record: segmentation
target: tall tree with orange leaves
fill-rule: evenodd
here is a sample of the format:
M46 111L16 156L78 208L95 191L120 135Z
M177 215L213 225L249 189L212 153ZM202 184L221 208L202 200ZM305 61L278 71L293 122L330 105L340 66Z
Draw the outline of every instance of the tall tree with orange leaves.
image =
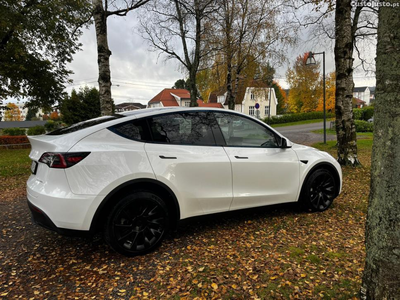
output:
M336 77L335 72L331 72L333 73L329 73L326 77L326 111L329 112L334 112L335 110L335 102L336 82ZM318 106L316 110L319 111L323 111L323 95L321 95L318 102Z
M318 105L318 101L322 94L322 86L320 78L320 71L319 73L320 65L318 64L305 66L305 62L309 53L305 53L297 57L293 67L288 70L286 74L287 80L290 86L290 90L288 100L289 110L295 113L316 111Z
M19 108L16 104L12 103L8 103L6 107L7 107L7 110L5 111L4 118L5 121L22 121L23 118L22 117L21 112Z

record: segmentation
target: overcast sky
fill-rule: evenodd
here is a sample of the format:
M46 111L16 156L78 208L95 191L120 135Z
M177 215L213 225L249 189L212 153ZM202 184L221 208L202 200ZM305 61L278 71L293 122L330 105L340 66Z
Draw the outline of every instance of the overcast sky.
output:
M151 52L148 45L137 32L138 25L136 11L130 13L125 17L108 17L108 36L109 46L112 53L110 60L112 87L112 96L116 104L123 102L138 102L145 104L164 88L171 88L175 81L186 76L181 71L179 64L176 60L165 61L165 56L157 52ZM74 55L74 59L69 67L75 73L70 77L75 82L67 87L69 93L73 88L78 89L84 85L98 87L97 80L98 75L96 41L93 24L89 29L85 29L81 38L82 50ZM293 64L295 57L307 51L320 52L326 50L326 73L334 71L333 43L329 44L307 42L310 36L309 29L301 31L298 45L287 51L288 62L278 69L275 78L284 88L288 88L285 79L285 74L289 65ZM371 74L367 75L359 68L354 74L355 86L375 86L375 78ZM375 54L373 48L367 46L366 51L372 60ZM322 61L322 57L317 55L316 59Z

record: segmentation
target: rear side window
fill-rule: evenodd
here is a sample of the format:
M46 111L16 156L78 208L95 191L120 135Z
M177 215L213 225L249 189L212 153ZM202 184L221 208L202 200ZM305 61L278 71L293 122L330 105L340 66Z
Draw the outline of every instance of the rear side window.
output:
M49 133L46 134L49 135L60 135L67 134L73 132L74 132L87 128L103 123L111 121L120 118L125 117L125 116L117 114L115 114L111 116L104 116L77 123L72 125L68 127L58 129Z
M174 144L193 145L215 145L215 141L213 133L211 129L215 120L211 114L204 112L195 112L191 113L178 113L158 116L148 119L153 142Z
M125 138L126 138L139 141L150 141L151 139L147 125L146 120L144 119L137 119L139 120L134 120L127 122L119 124L113 126L108 128L111 131Z

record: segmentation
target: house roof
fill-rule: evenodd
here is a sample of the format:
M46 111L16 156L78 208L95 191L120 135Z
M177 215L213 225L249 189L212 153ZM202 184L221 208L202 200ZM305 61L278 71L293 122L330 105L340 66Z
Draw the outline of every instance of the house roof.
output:
M364 87L354 87L353 92L365 92L365 90L369 87L365 86L362 86Z
M360 105L361 104L365 104L366 102L358 98L354 97L353 99L355 100L356 104Z
M376 87L375 86L373 87L369 87L370 93L372 95L376 94L375 93Z
M182 100L183 99L190 99L190 93L188 90L184 89L164 89L149 101L149 104L161 102L164 106L180 106L177 102L177 100L174 96L174 95Z
M222 104L220 103L205 103L201 100L197 100L198 106L201 107L219 108L224 108Z
M140 103L129 102L125 102L123 103L117 104L116 103L115 108L126 108L130 106L136 107L140 109L145 108L146 108L146 105L144 105Z

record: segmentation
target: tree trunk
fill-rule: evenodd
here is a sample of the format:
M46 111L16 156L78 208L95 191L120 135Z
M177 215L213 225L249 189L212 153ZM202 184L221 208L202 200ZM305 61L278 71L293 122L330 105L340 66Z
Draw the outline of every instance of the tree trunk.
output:
M342 165L347 165L356 166L360 165L357 155L357 143L356 132L353 114L352 103L354 83L353 80L353 39L351 13L352 6L350 0L336 1L335 24L335 36L336 34L335 49L336 81L336 103L335 107L336 119L336 128L338 148L338 162Z
M93 13L95 24L97 42L99 75L98 79L100 99L101 115L111 115L112 113L111 83L110 76L110 67L109 60L111 53L108 46L107 35L107 15L104 9L103 5L102 0L93 0L94 9Z
M366 261L361 292L361 299L400 299L400 171L400 73L399 69L400 59L400 6L395 7L381 6L379 10L378 43L377 48L376 71L377 84L374 117L374 135L371 174L371 183L366 230Z
M228 107L230 110L234 110L235 108L235 100L233 95L232 80L232 65L231 60L229 56L231 54L228 54L227 69L227 77L226 81L227 91L226 102L228 103Z
M196 82L196 74L195 70L191 70L191 72L189 78L190 100L190 107L197 107L198 105L197 100L197 96L198 92Z

